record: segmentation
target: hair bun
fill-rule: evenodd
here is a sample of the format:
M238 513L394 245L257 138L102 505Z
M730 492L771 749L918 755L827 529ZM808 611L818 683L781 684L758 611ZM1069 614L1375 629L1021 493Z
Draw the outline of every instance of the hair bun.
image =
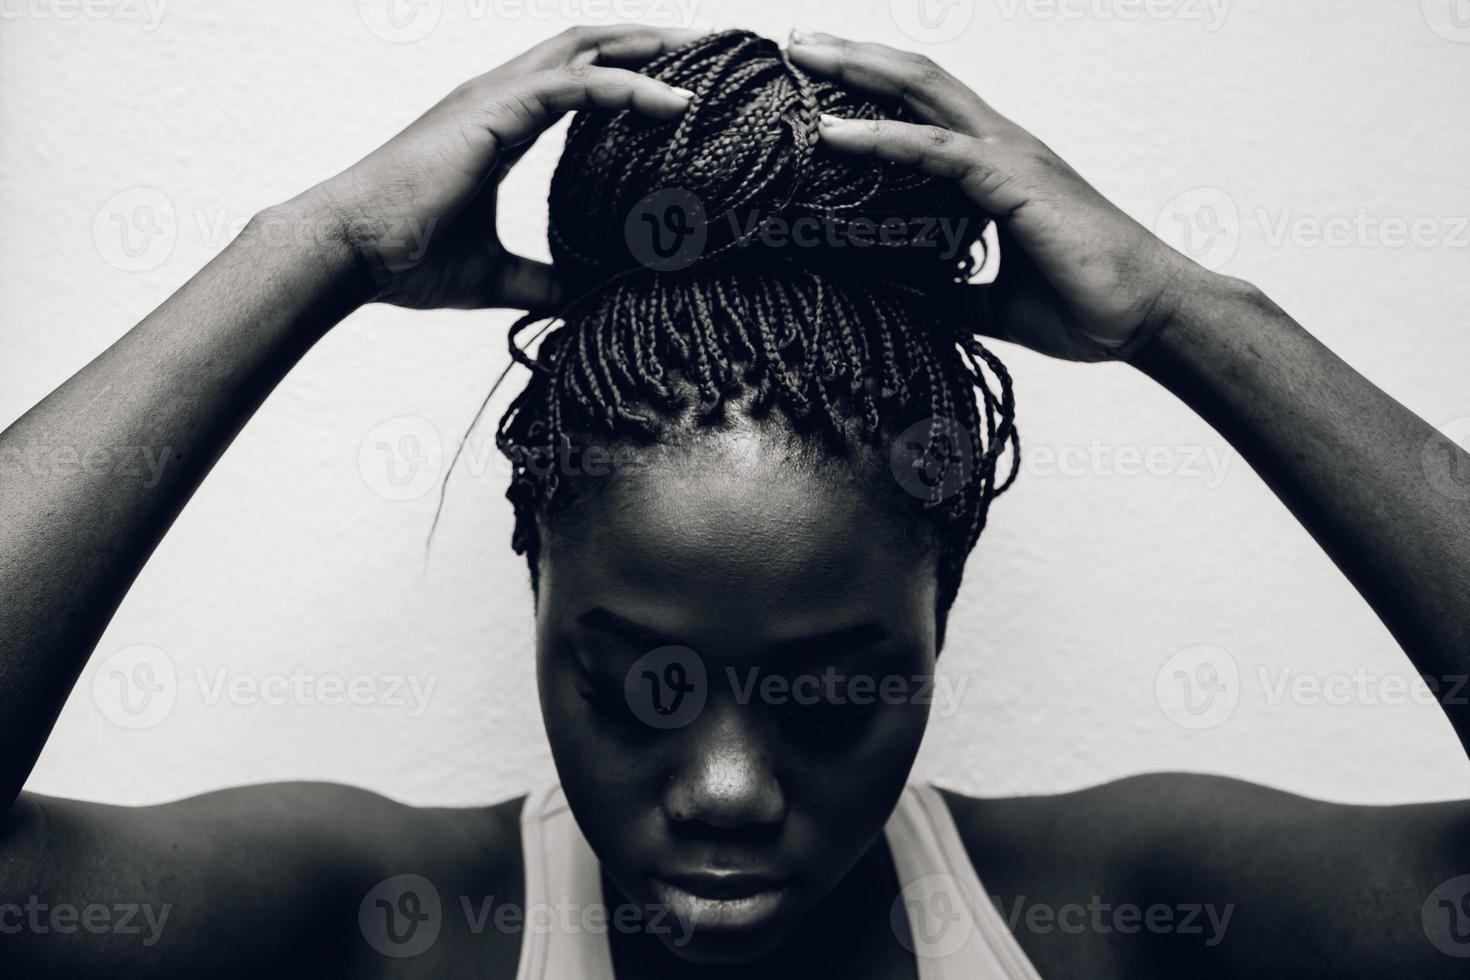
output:
M954 183L904 166L829 152L819 141L817 126L822 112L857 119L906 119L905 109L803 74L774 42L749 32L732 31L705 37L658 58L643 69L646 74L696 92L689 109L676 121L660 122L630 112L577 114L552 182L549 206L550 243L554 262L571 281L591 286L640 267L666 273L716 263L775 260L832 267L834 274L886 279L909 287L934 290L968 277L974 268L970 254L987 221Z

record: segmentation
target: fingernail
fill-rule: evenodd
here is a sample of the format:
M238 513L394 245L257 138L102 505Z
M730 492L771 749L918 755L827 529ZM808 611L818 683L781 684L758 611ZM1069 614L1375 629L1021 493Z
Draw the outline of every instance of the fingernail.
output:
M789 43L794 44L810 44L814 43L814 39L809 31L797 28L793 28L789 36Z
M827 127L836 127L844 124L847 120L834 115L824 113L820 115L820 125Z
M670 90L687 100L692 100L695 96L694 92L685 88L673 86L670 86Z

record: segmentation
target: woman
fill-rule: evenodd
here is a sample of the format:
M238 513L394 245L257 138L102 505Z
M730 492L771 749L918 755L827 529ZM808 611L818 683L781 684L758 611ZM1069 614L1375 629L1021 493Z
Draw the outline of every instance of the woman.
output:
M1014 442L1009 378L975 331L1076 361L1125 360L1177 394L1230 439L1343 570L1428 678L1463 676L1470 656L1470 510L1423 479L1426 446L1449 468L1465 454L1334 356L1250 285L1201 270L1130 221L1039 142L924 58L826 35L794 36L784 54L759 38L621 27L567 32L461 87L360 164L262 215L177 294L5 432L0 446L170 446L160 482L82 474L9 477L0 500L0 733L7 814L0 837L0 950L17 975L387 975L605 978L767 975L876 977L1459 976L1469 952L1470 804L1341 807L1216 777L1143 776L1053 798L975 799L908 783L946 614ZM257 785L136 810L40 797L20 790L94 643L161 536L250 413L319 336L372 300L414 307L514 307L559 315L499 433L516 467L510 495L535 585L539 688L561 785L483 809L418 809L339 785ZM496 183L526 144L568 110L579 115L551 195L554 269L506 253L493 239ZM969 247L986 215L998 222L1002 269L991 287L964 287L965 252L934 247L915 228L944 225ZM146 909L155 942L119 929L60 928L39 905ZM769 215L834 220L839 244L800 251L770 241ZM894 694L859 698L856 684L796 698L802 682L835 674ZM660 210L645 207L669 172L699 191ZM856 248L860 217L895 234L879 259ZM1443 707L1464 740L1470 711L1448 697ZM706 237L692 250L658 236L697 229ZM441 226L425 250L399 230Z

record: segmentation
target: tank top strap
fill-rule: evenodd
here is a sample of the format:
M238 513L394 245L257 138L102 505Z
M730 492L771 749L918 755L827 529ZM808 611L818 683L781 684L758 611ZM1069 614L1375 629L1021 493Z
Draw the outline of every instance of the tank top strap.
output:
M900 902L895 904L894 915L906 914L920 980L1040 980L1040 977L982 885L966 851L948 807L938 790L928 783L911 783L906 787L884 830L901 887Z
M607 936L601 928L590 928L585 924L592 920L589 910L600 908L603 901L598 860L575 822L559 785L548 786L529 794L522 809L521 829L525 874L525 911L517 980L615 980Z

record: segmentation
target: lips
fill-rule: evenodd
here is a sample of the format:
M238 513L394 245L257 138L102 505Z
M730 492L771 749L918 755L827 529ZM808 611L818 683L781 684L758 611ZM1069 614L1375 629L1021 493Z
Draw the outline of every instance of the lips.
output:
M768 875L739 872L699 872L663 876L654 879L653 886L660 900L684 923L692 929L712 932L753 930L769 924L777 917L787 893L787 884L782 880Z
M785 881L774 876L759 873L728 871L705 871L688 873L659 875L659 879L698 896L715 899L734 899L746 897L781 886Z

